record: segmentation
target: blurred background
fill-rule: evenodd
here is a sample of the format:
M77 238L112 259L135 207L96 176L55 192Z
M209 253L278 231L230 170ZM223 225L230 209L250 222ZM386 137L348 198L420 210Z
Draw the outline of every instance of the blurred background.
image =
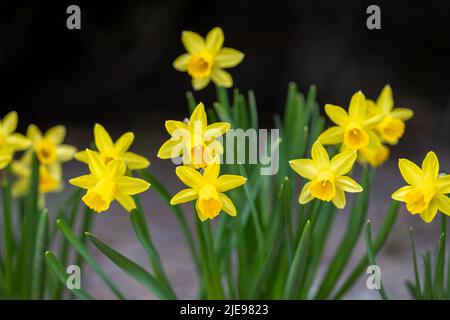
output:
M304 93L312 83L317 86L319 106L329 103L347 106L352 93L361 90L369 97L375 98L386 83L393 87L396 105L413 109L416 116L408 122L406 133L399 146L395 147L387 165L380 169L376 181L370 215L376 226L388 205L388 196L402 184L395 165L399 156L420 161L428 150L434 150L441 159L441 171L449 172L450 147L450 1L411 2L403 1L279 1L273 2L231 1L140 1L131 2L81 1L1 2L0 7L0 74L2 85L0 92L0 117L13 109L19 111L21 132L32 122L44 129L57 124L65 124L68 128L67 142L83 150L92 139L92 126L99 121L117 138L119 134L132 129L137 135L134 151L146 155L152 162L152 170L175 191L178 185L171 162L158 160L155 153L167 137L164 128L165 119L183 119L188 112L184 93L190 89L190 77L173 69L172 61L184 51L180 38L182 30L191 30L204 35L214 26L221 26L225 34L225 46L236 48L247 54L244 61L231 71L236 88L255 91L262 123L267 128L273 127L273 114L283 112L288 81L295 81ZM411 266L408 232L410 226L415 226L420 248L434 247L438 239L438 220L428 226L402 210L396 228L379 260L387 290L395 298L408 298L403 282L412 273L403 266ZM175 221L169 212L151 191L145 204L150 209L150 224L169 273L174 280L182 298L193 298L195 291L194 270ZM134 237L126 215L118 209L96 217L95 233L114 247L145 264L145 259ZM147 292L98 255L99 259L122 284L133 299L152 298ZM366 25L366 7L375 3L381 7L381 30L367 30ZM66 25L66 7L77 3L81 9L81 30L67 30ZM86 286L100 298L112 298L95 275L88 274L85 279ZM352 292L349 298L377 298L376 293L366 290L364 278ZM209 107L215 100L215 88L211 84L204 90L194 94ZM71 178L86 169L77 163L69 163L65 174ZM344 228L346 221L344 212L339 220ZM337 228L335 237L341 237Z

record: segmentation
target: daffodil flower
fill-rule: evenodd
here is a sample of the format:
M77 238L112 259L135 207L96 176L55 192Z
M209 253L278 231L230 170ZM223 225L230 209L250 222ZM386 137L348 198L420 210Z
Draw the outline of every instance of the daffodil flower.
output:
M116 200L129 212L137 207L131 196L144 192L149 188L150 184L143 180L136 178L125 176L126 168L125 162L121 157L110 161L106 165L97 153L90 150L86 150L90 174L81 176L70 180L69 182L74 185L87 190L87 194L82 197L82 201L90 208L96 212L102 212L108 210L112 201Z
M383 117L382 115L378 114L367 116L366 109L366 100L364 95L360 90L351 97L348 114L342 107L329 104L325 105L325 111L329 118L338 126L333 126L323 132L318 139L322 144L343 144L344 149L358 150L369 146L380 147L380 140L373 130L375 127Z
M37 126L31 124L28 128L27 133L27 137L32 141L32 145L35 152L40 163L46 165L58 165L64 162L70 161L74 156L77 151L75 147L66 144L62 144L66 135L66 129L64 126L60 125L53 127L48 130L43 134Z
M383 145L372 147L366 147L359 150L358 151L358 156L357 158L358 162L363 163L361 164L367 163L371 166L375 168L381 166L389 157L390 152L389 148L385 145L381 144Z
M337 208L344 208L346 204L345 192L355 193L362 191L362 187L355 181L351 178L345 175L351 170L356 159L357 155L356 151L350 150L342 152L336 155L330 160L327 152L320 142L316 141L313 145L311 153L313 159L302 159L292 160L289 162L292 169L304 178L311 180L304 185L299 197L299 204L305 204L316 198L327 202L332 201Z
M223 153L223 147L217 138L225 133L230 128L230 124L226 122L219 122L208 125L204 105L200 102L193 112L187 124L183 122L171 120L166 121L165 126L171 138L162 145L158 152L158 157L162 159L168 159L182 156L184 165L190 165L196 168L204 168L208 163L213 162L215 157Z
M24 136L18 133L15 133L16 127L17 129L18 117L17 112L13 111L5 116L0 122L0 169L4 168L9 165L12 160L13 156L15 152L27 149L31 145L31 141Z
M237 212L232 200L223 193L243 185L247 179L238 175L225 175L219 176L220 172L220 166L218 162L214 161L208 165L204 171L203 175L191 167L185 166L180 166L176 168L176 174L184 184L190 188L183 189L171 198L170 204L174 205L196 200L196 207L198 215L201 221L214 218L223 210L231 216L236 216Z
M392 199L406 203L406 209L412 214L419 214L422 219L427 223L431 222L439 211L450 216L450 199L446 194L450 194L450 175L439 175L439 161L435 153L430 150L423 161L421 168L414 163L406 159L399 159L399 168L402 176L408 185L399 189L392 194Z
M390 86L386 84L375 103L371 100L367 100L368 112L373 115L380 114L383 116L382 120L377 124L376 129L383 141L393 145L398 143L398 141L403 135L405 131L405 121L406 121L413 117L413 111L407 108L394 108L394 102L392 90Z
M95 144L98 150L99 151L91 151L97 154L104 164L107 164L111 161L117 159L123 159L130 170L134 170L147 168L151 163L144 157L129 151L128 150L133 142L134 138L134 134L131 132L127 132L120 137L116 142L113 142L109 134L103 126L97 123L94 127L94 136ZM79 161L86 163L88 163L89 159L86 151L81 151L75 154L75 158Z
M189 31L184 31L181 38L184 46L187 52L176 59L173 64L174 68L179 71L188 73L192 78L192 85L195 90L199 90L207 86L211 79L216 85L228 88L233 86L233 81L231 75L222 69L234 67L239 64L244 58L244 54L237 50L223 47L224 35L221 28L215 26L207 35L205 39L196 33Z

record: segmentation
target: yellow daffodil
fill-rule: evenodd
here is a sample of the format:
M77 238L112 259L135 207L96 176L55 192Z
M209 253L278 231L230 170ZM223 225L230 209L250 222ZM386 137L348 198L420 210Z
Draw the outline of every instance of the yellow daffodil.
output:
M291 168L301 176L309 180L304 186L299 197L299 204L305 204L316 198L327 202L332 201L337 208L344 208L346 204L345 192L349 192L354 193L362 191L362 187L350 177L345 176L352 168L357 156L356 151L350 150L342 152L333 157L330 162L328 153L321 143L317 141L313 145L311 153L313 159L300 159L289 161Z
M116 200L129 212L137 206L131 196L144 192L149 188L150 184L143 180L127 176L125 176L126 168L125 162L121 157L110 161L106 164L99 154L90 150L86 150L90 174L81 176L70 180L71 184L87 190L86 195L82 197L83 202L90 208L96 212L102 212L108 210L112 201Z
M213 161L215 157L223 153L223 148L220 142L215 139L224 134L230 128L230 124L226 122L219 122L208 125L204 105L200 102L193 112L188 123L170 120L165 122L165 126L171 138L162 145L158 152L158 157L162 159L168 159L183 156L183 165L191 165L197 168L203 168L209 163Z
M94 138L96 147L99 151L91 151L97 154L104 164L107 164L111 161L117 159L123 159L130 170L143 169L148 167L150 163L146 158L129 151L128 150L133 142L134 138L134 134L131 132L127 132L120 137L116 142L113 142L109 134L103 126L97 123L94 127ZM75 154L75 158L79 161L86 163L89 163L89 158L86 151L81 151Z
M237 50L229 48L223 47L224 35L221 28L215 26L207 35L205 39L196 33L189 31L184 31L181 38L184 46L187 52L176 59L173 64L174 68L179 71L188 73L192 78L192 85L195 90L199 90L207 86L211 79L216 85L228 88L233 86L233 81L231 75L222 69L234 67L239 64L244 58L244 54Z
M62 144L66 135L66 129L64 126L60 125L53 127L48 130L43 134L37 126L32 124L28 127L27 136L32 142L33 148L41 164L52 166L53 165L58 165L64 162L70 161L74 156L75 152L77 151L75 147L66 144Z
M390 152L389 148L385 145L381 145L378 147L366 147L359 150L358 151L358 162L363 163L368 163L373 167L378 167L382 165L389 157Z
M18 117L17 112L13 111L5 116L2 120L0 118L0 169L5 168L12 160L15 152L27 149L31 145L31 141L24 136L18 133L15 133L16 127L17 129Z
M223 210L231 216L236 216L236 209L231 199L223 193L243 185L247 179L238 175L225 175L219 176L220 172L220 164L216 161L214 161L205 168L203 175L191 167L185 166L180 166L176 168L176 173L180 180L189 187L180 191L172 198L170 203L174 205L191 201L196 200L196 207L198 215L201 221L214 218Z
M405 121L413 117L413 111L406 108L394 108L394 102L392 90L390 86L386 85L375 102L368 100L367 104L370 115L381 114L383 117L381 121L377 124L376 129L383 141L393 145L398 143L398 141L403 135L405 131Z
M377 114L367 117L366 106L366 100L364 95L360 90L351 97L348 114L342 107L329 104L325 105L325 112L329 117L337 126L330 127L321 134L318 139L323 144L343 144L344 149L358 150L368 146L375 147L380 147L380 140L373 131L374 128L384 116Z
M439 211L450 216L450 199L446 194L450 194L450 175L439 175L439 161L435 153L430 150L423 161L421 169L414 163L406 159L399 159L399 168L402 176L408 184L408 185L399 189L392 194L392 199L406 203L406 209L412 214L419 214L422 219L427 223L431 222Z

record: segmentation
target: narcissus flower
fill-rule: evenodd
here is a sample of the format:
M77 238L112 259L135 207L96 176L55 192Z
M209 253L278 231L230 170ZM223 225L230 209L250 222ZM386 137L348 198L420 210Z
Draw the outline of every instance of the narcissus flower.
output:
M215 157L223 153L223 147L220 142L216 139L229 130L230 124L226 122L219 122L208 125L204 105L200 102L193 112L187 124L180 121L169 120L165 122L165 126L171 138L162 145L158 152L158 157L162 159L168 159L182 156L184 165L190 165L196 168L203 168L209 163L213 161Z
M110 161L106 164L97 153L90 150L86 150L90 174L81 176L70 180L69 182L74 185L87 190L86 195L82 197L83 202L90 208L96 212L102 212L108 210L112 201L116 200L129 212L137 206L131 196L144 192L149 188L150 184L143 180L136 178L125 176L126 168L125 162L121 157Z
M223 210L231 216L236 216L237 212L232 200L223 193L243 185L247 179L238 175L225 175L219 176L220 172L220 166L218 162L214 161L205 168L203 175L191 167L183 166L176 167L176 173L180 180L189 187L180 191L172 198L170 203L174 205L196 200L196 207L198 215L201 221L214 218Z
M31 141L24 136L18 133L15 133L16 127L17 129L18 117L17 112L13 111L5 116L2 120L0 118L0 169L6 167L12 160L13 156L15 152L27 149L31 145Z
M405 121L413 117L413 111L407 108L394 108L394 102L392 90L390 86L386 85L375 102L367 100L368 111L370 115L374 115L379 114L383 115L382 120L377 124L376 129L383 141L393 145L398 143L398 141L403 135L405 131Z
M196 33L189 31L182 32L182 42L187 52L176 59L173 64L174 68L179 71L186 72L192 77L192 85L195 90L199 90L207 86L211 79L216 85L228 88L233 86L233 81L231 75L222 69L234 67L239 64L244 58L244 54L237 50L223 47L224 35L221 28L215 26L207 35L205 39Z
M370 146L380 146L380 141L376 134L372 131L375 127L384 116L380 114L376 114L371 116L367 116L366 109L366 100L364 95L360 90L351 97L348 114L342 107L329 104L325 105L325 112L329 117L337 126L330 127L321 134L318 139L323 144L338 144L342 143L344 149L358 150Z
M104 164L107 164L111 161L117 159L123 159L130 170L143 169L148 167L150 163L146 158L129 151L128 150L133 142L134 138L134 134L131 131L124 134L115 142L112 141L111 137L104 127L97 123L94 127L94 134L95 144L98 151L91 151L97 154ZM75 154L75 158L80 161L85 163L89 163L89 159L86 151L81 151Z
M383 144L378 147L367 147L363 148L358 151L358 156L357 158L359 163L369 163L370 166L374 167L378 167L382 165L389 157L390 152L389 148L385 145L384 146Z
M60 125L53 127L48 130L43 134L36 125L31 124L28 128L27 132L27 136L32 142L32 146L41 164L52 166L53 165L58 165L64 162L70 161L74 156L77 151L75 147L66 144L62 144L66 135L66 129L64 126Z
M392 194L392 199L406 203L406 209L412 214L419 214L422 219L427 223L431 222L439 211L450 216L450 199L446 194L450 194L450 175L439 175L439 161L435 153L430 150L423 161L421 169L414 163L406 159L399 159L399 168L402 176L408 184L408 185L399 189Z
M363 190L359 184L351 178L345 175L351 170L356 159L357 155L356 151L350 150L342 152L333 157L330 162L328 153L321 143L317 141L313 145L311 153L313 159L300 159L289 161L291 168L301 176L309 180L304 186L300 194L299 199L299 204L305 204L316 198L327 202L332 201L337 208L344 208L346 204L345 192L357 193Z

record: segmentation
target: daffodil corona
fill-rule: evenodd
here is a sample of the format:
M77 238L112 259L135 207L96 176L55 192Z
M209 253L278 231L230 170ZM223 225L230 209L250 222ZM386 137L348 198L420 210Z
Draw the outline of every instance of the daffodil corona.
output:
M88 157L88 163L90 171L90 175L84 175L70 180L71 184L87 190L86 194L82 199L87 206L96 212L102 212L108 210L112 201L116 200L129 212L136 207L135 203L132 196L146 191L150 185L146 181L136 178L125 176L126 168L125 162L121 157L110 161L106 164L97 153L90 150L85 150Z
M215 26L207 35L205 39L196 33L189 31L182 32L182 42L187 52L176 59L173 64L174 68L179 71L186 72L192 77L192 85L195 90L199 90L207 86L211 79L216 85L228 88L233 86L233 81L231 75L223 69L233 67L239 64L244 59L244 54L237 50L223 47L224 35L221 28Z
M180 191L172 198L170 203L174 205L191 201L196 200L196 207L198 215L201 221L214 218L223 210L231 216L236 216L237 212L232 200L223 193L242 185L246 182L246 178L238 175L225 175L219 176L220 172L220 165L216 160L205 168L203 175L191 167L185 166L181 166L177 167L176 172L181 181L189 187Z
M402 176L408 185L399 189L392 194L392 199L406 203L406 209L412 214L419 214L422 219L427 223L431 222L439 211L450 216L450 198L446 195L450 193L450 175L439 175L439 161L435 153L430 150L423 161L421 168L414 163L406 159L400 159L398 164Z
M311 152L312 159L298 159L289 161L291 168L301 176L309 180L304 186L300 194L299 199L299 204L305 204L316 198L327 202L332 201L337 208L344 208L346 204L345 192L361 192L362 188L358 183L351 178L345 175L351 170L356 159L357 155L356 151L350 150L339 153L330 160L327 152L320 142L314 142Z

